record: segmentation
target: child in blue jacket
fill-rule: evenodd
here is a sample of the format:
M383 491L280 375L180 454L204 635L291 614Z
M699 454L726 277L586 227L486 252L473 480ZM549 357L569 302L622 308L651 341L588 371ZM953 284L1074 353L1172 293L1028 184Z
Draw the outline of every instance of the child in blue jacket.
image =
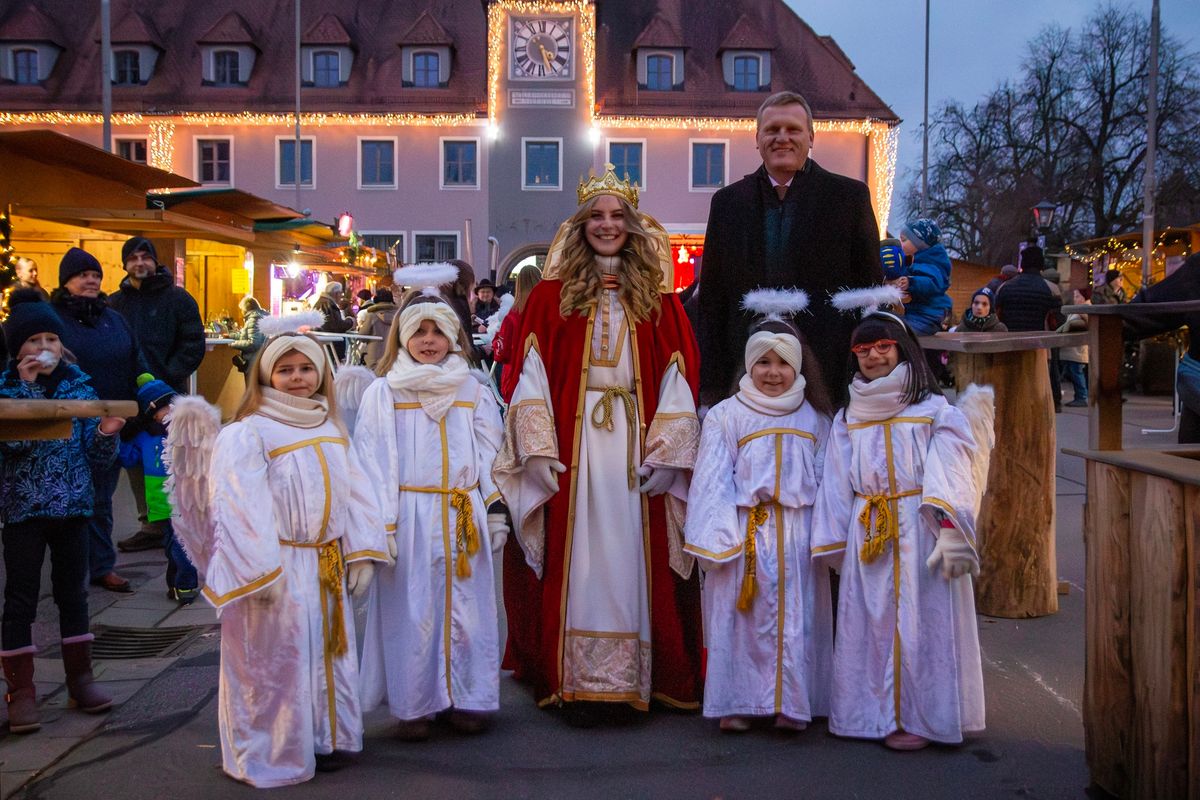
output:
M123 418L73 418L70 437L0 442L0 520L3 524L4 604L0 635L0 659L8 688L6 699L11 733L29 733L41 727L34 682L34 656L37 650L32 635L40 591L40 579L46 550L51 551L53 596L59 612L59 631L70 705L93 714L109 709L112 699L95 685L92 671L87 588L88 566L88 521L94 506L93 472L105 469L112 463ZM53 307L32 290L21 289L10 295L10 313L2 329L10 359L0 378L0 398L15 400L97 400L87 374L64 360L63 324Z
M905 303L905 320L918 335L930 335L942 329L942 322L953 305L947 293L950 284L951 262L948 253L940 242L940 229L933 219L921 218L907 224L900 231L900 242L905 255L912 259L901 287L910 297Z
M146 372L137 377L138 389L137 396L142 418L142 429L128 441L121 444L118 456L121 466L127 468L139 466L143 469L148 522L161 524L164 532L163 545L168 561L166 578L168 597L184 605L191 604L199 594L198 574L172 530L170 502L164 487L167 475L162 456L169 421L170 403L178 395L171 386Z

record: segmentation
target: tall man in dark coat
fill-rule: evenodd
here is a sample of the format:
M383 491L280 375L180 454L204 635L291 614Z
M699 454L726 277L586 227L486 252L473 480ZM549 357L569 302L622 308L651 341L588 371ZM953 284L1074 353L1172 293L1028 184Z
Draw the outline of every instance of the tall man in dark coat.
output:
M883 277L879 256L879 231L867 186L860 181L828 172L808 157L813 138L811 110L803 97L793 92L780 92L766 99L758 111L756 144L764 164L755 172L715 193L711 204L702 263L698 338L701 354L701 405L710 406L732 394L752 317L739 309L743 294L758 287L795 287L807 291L811 305L795 320L814 351L830 394L839 405L845 402L848 381L849 337L856 320L833 309L828 296L837 290L881 284Z

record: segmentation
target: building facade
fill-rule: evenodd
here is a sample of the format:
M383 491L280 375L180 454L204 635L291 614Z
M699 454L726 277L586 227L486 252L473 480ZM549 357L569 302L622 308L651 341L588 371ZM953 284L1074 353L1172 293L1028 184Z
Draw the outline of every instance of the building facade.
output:
M890 209L899 119L855 73L852 62L829 37L818 36L781 0L554 0L362 0L352 4L302 0L298 44L294 0L187 2L183 0L112 0L112 62L103 70L97 5L67 0L36 0L12 5L0 23L0 127L49 127L94 144L101 142L101 79L112 82L114 152L219 187L235 187L331 220L348 211L368 245L393 248L401 262L468 258L479 273L503 280L514 267L544 254L560 222L574 211L577 181L608 162L642 186L642 208L661 220L680 249L677 283L687 283L703 236L712 192L758 167L754 138L754 112L767 95L786 88L804 93L814 111L814 158L827 168L868 183L882 226ZM300 104L300 146L295 140L296 91Z

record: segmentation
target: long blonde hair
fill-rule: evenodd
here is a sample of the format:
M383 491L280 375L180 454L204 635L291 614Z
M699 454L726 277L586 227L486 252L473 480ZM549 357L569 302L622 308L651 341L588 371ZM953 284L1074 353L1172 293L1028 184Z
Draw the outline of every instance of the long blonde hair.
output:
M262 404L263 395L262 390L264 385L260 380L259 359L266 350L266 343L259 349L247 373L247 386L234 416L234 421L239 421L257 412ZM316 392L325 398L328 408L328 417L341 425L336 406L333 370L327 357L321 367L322 378ZM302 333L283 333L278 336L308 336ZM281 357L292 350L289 349L280 354Z
M419 303L443 303L450 306L441 296L424 295L422 291L413 289L409 291L402 300L400 308L394 316L386 338L384 351L375 368L376 375L385 377L396 361L403 346L400 340L400 320L404 310ZM461 355L471 363L470 355L473 345L470 337L459 324L458 344L461 350Z
M664 277L658 261L656 241L643 225L639 213L627 200L618 196L628 237L620 252L622 267L618 273L619 284L618 295L636 322L644 321L661 310L660 286ZM595 252L586 239L585 228L600 194L584 203L570 219L557 277L563 282L559 312L565 317L578 310L585 309L599 298L602 288L602 274L595 260Z
M543 277L542 271L535 266L530 265L521 269L516 276L514 291L514 309L519 312L523 312L531 292Z

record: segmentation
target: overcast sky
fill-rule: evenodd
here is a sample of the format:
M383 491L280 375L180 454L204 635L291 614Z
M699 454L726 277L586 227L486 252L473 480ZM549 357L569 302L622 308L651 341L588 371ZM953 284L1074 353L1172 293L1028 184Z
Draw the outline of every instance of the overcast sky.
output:
M931 0L930 114L945 100L975 101L1006 78L1017 77L1029 38L1043 27L1054 22L1076 28L1101 4L1095 0ZM922 121L924 49L924 0L786 0L799 15L820 35L832 35L854 64L863 80L903 119L895 195L898 199L906 178L906 167L919 170L921 162L920 126ZM1160 0L1162 30L1183 42L1191 53L1200 52L1200 0ZM1141 10L1149 20L1151 0L1117 3ZM901 222L898 201L893 203L891 226L894 230Z

